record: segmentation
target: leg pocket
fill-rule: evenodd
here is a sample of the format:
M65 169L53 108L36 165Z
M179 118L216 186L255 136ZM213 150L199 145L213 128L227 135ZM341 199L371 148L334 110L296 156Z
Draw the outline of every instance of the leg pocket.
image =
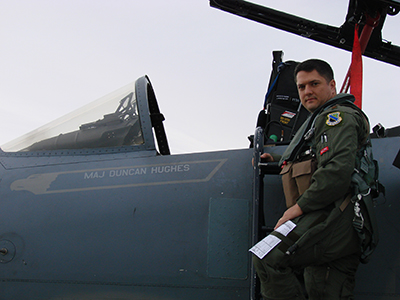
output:
M306 290L310 300L354 300L353 292L355 287L355 273L350 272L350 273L340 271L332 265L328 264L322 264L324 265L310 266L305 268L304 275Z

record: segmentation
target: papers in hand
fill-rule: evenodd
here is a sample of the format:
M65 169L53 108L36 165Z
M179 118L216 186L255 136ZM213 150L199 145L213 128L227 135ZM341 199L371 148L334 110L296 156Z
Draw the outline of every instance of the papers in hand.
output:
M251 248L249 251L255 254L255 255L261 259L265 257L269 252L281 242L281 239L280 239L274 235L270 234ZM277 232L284 236L287 236L296 226L296 224L289 220L280 226L274 231Z

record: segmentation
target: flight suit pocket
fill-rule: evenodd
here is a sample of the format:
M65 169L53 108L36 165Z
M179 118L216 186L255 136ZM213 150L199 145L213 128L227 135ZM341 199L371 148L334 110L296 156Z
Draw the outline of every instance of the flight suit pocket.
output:
M323 167L332 159L334 152L333 146L331 142L331 138L328 131L321 134L321 135L317 141L318 141L316 145L316 153L318 157L320 167Z
M308 189L311 183L311 178L317 167L317 163L315 159L310 159L305 161L300 162L290 163L284 166L280 174L282 175L282 181L286 202L288 208L296 204L296 200Z

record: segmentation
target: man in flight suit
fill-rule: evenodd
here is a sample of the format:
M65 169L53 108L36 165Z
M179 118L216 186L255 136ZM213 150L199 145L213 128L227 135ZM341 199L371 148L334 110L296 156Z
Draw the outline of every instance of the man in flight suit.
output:
M296 134L280 160L284 190L288 208L277 222L275 229L291 219L296 225L292 232L285 236L272 232L282 241L261 259L253 255L253 260L261 285L261 293L265 300L283 300L306 299L295 272L304 269L304 279L308 297L313 300L346 299L354 299L355 274L359 263L360 251L360 242L352 223L354 216L354 204L349 201L351 177L354 169L357 150L369 134L369 125L362 112L354 107L354 97L349 94L337 94L333 72L329 64L321 60L311 59L299 64L295 71L295 79L302 104L311 114ZM275 161L277 157L265 152L261 157L267 161Z

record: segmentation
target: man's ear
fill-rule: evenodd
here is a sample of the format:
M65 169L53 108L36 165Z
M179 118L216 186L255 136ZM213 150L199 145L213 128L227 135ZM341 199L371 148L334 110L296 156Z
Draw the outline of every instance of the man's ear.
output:
M332 95L335 96L337 94L336 89L336 82L333 78L329 83L330 89L331 87Z

